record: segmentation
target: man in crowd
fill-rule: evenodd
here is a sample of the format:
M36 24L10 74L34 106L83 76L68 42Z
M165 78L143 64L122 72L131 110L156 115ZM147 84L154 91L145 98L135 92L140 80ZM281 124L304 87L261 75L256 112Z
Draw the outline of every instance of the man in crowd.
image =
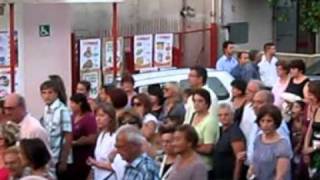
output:
M216 110L217 112L218 101L216 96L214 92L206 85L208 76L207 75L207 70L204 68L200 66L195 66L191 68L188 77L188 79L190 86L193 90L202 88L206 90L210 93L211 101L211 105L209 109L210 114L212 114L212 116L216 116L217 115ZM195 111L194 109L194 105L193 101L192 96L190 96L187 101L186 108L186 112L184 124L190 124L190 122Z
M274 101L274 97L271 91L265 90L260 90L254 95L253 102L253 107L256 117L261 108L262 107L268 105L273 105ZM258 135L262 133L262 132L257 125L258 124L254 124L252 130L251 128L250 136L247 142L248 150L247 148L248 152L247 153L249 162L251 162L253 155L254 142ZM278 133L287 140L289 144L291 144L290 141L289 134L289 130L285 121L283 120L280 126L277 130Z
M223 53L224 53L218 60L216 65L216 69L220 71L225 71L230 73L233 68L238 64L237 60L233 57L235 45L234 42L230 41L225 41L223 44Z
M7 115L8 119L15 123L20 125L20 131L19 138L22 139L38 138L41 139L49 148L49 139L48 134L45 129L41 126L40 122L29 114L27 113L25 100L21 95L13 93L6 96L5 100L4 105L5 114Z
M69 111L65 105L59 100L58 95L58 89L55 84L51 81L46 81L40 85L40 89L42 98L46 105L44 111L43 119L42 124L45 128L49 134L49 139L50 149L52 153L52 160L56 168L58 179L70 179L67 174L67 166L72 163L71 149L72 139L72 127L71 116Z
M277 79L276 64L278 60L275 56L276 50L275 44L273 43L266 43L264 46L264 53L262 56L261 60L258 64L260 77L262 82L264 83L264 85L270 89L272 89L273 85L275 84Z
M116 146L118 152L122 157L128 164L126 167L124 175L122 180L159 180L159 168L155 161L150 157L143 151L143 145L145 140L141 132L135 127L131 125L124 125L118 129L116 138L116 142L115 146Z
M249 53L245 51L243 51L238 53L238 59L239 63L236 67L232 69L231 74L235 79L242 80L247 82L252 79L259 79L259 74L257 70L254 66L249 60Z

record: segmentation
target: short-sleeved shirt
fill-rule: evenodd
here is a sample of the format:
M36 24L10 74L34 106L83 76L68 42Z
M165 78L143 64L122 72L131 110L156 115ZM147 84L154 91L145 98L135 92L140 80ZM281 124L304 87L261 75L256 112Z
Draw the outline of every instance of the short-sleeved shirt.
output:
M76 123L74 119L76 117L72 116L73 128L73 133L72 131L73 137L74 142L82 137L88 137L88 136L96 134L97 130L97 127L95 117L91 112L87 112L81 119L81 120ZM83 167L81 163L85 162L88 157L93 155L94 147L93 143L90 145L74 146L73 149L73 154L75 165L75 167L79 170Z
M55 165L59 162L60 155L64 142L65 144L64 133L72 133L72 123L70 111L67 108L59 99L56 99L51 105L47 105L45 108L42 124L47 131L49 135L49 143L52 154L52 159ZM71 151L68 157L67 163L72 163L72 154Z
M215 147L214 152L214 166L215 178L220 179L233 179L233 174L235 166L235 162L236 156L233 151L232 144L233 142L237 141L241 141L245 142L245 138L241 130L237 125L238 124L234 124L231 126L223 131L221 131L220 137Z
M159 173L159 167L153 159L146 154L144 153L138 157L131 163L126 166L125 171L123 178L123 180L160 180Z
M206 180L207 178L207 173L208 175L207 169L201 158L198 155L194 162L191 163L187 166L179 168L177 166L179 162L179 157L178 160L173 164L173 168L168 177L167 180Z
M230 57L230 58L225 55L221 56L218 60L216 65L216 69L220 71L225 71L230 73L234 67L236 67L238 65L238 61L233 57Z
M274 85L278 77L277 75L276 68L276 64L278 61L279 60L275 57L271 57L273 58L269 61L267 60L265 55L263 55L260 62L258 64L261 81L263 82L265 86L272 88Z
M253 165L254 167L256 177L260 180L266 180L275 179L276 173L276 168L277 162L279 158L286 158L290 159L292 156L292 151L291 147L286 139L282 138L278 141L274 143L264 143L262 140L262 135L259 135L256 139L254 145ZM290 166L284 177L284 180L290 180L291 178L291 174Z
M218 142L219 134L219 125L217 119L216 119L212 116L209 114L199 123L195 125L192 125L195 129L198 135L200 144L216 144L217 140ZM201 157L209 170L213 169L212 168L212 163L213 165L212 159L213 158L208 155L201 155Z

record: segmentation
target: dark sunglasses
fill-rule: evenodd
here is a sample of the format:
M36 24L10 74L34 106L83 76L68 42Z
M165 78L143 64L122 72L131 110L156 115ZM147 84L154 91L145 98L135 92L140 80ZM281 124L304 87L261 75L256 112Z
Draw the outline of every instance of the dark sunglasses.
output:
M142 106L142 103L132 103L132 107L133 106L139 107Z

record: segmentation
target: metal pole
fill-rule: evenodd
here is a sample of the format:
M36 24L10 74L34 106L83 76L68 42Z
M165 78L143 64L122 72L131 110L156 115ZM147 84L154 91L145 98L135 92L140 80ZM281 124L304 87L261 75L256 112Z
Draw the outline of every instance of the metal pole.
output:
M15 74L16 58L14 37L14 4L12 3L10 3L9 8L9 24L10 22L9 28L10 50L10 72L11 88L11 92L15 92Z
M113 49L113 71L114 81L116 80L117 74L117 48L118 32L118 28L117 7L117 3L113 3L113 14L112 29L112 33Z

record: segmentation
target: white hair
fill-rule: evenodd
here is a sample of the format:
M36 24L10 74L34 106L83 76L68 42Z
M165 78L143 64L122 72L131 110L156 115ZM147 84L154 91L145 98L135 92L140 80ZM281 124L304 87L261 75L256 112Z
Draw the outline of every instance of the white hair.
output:
M121 134L126 136L127 137L127 141L138 145L141 145L146 141L144 137L140 131L139 129L132 125L123 125L118 129L116 133L118 137Z
M231 113L232 117L234 115L235 111L234 107L228 103L224 103L220 104L218 109L226 109L230 112L228 113Z

